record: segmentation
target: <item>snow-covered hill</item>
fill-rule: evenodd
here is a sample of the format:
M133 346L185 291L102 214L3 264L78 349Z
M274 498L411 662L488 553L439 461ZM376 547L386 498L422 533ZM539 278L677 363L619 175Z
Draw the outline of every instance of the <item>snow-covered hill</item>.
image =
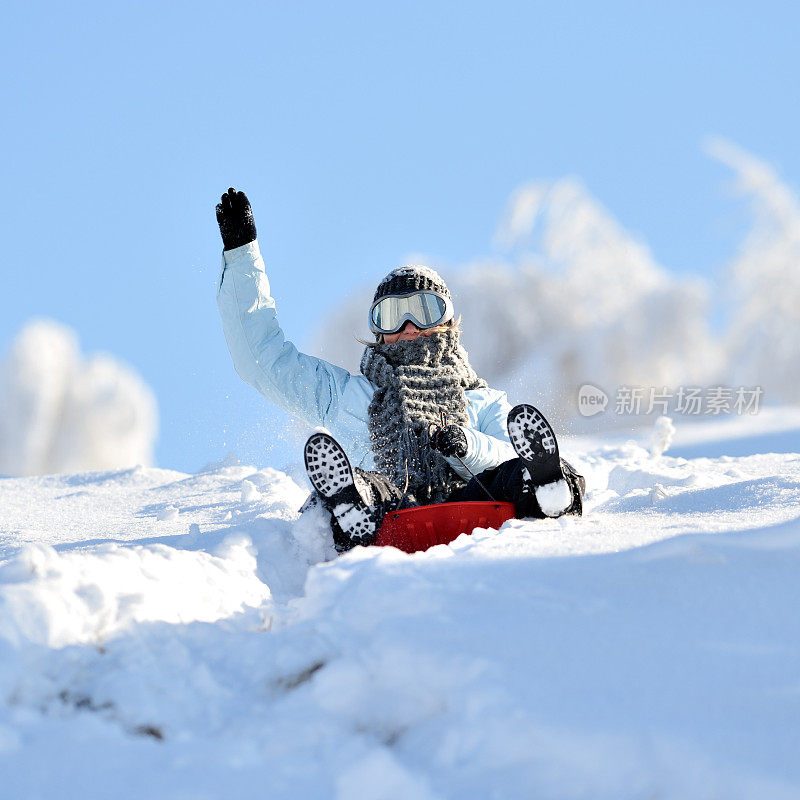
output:
M800 789L800 454L718 455L722 442L746 442L758 453L759 437L726 419L717 430L678 431L675 448L713 449L715 458L655 456L643 442L572 440L563 449L585 473L590 490L583 519L512 522L412 556L391 549L361 548L336 559L321 520L296 516L307 490L279 471L225 466L194 475L151 469L0 480L0 798L130 798L796 798ZM759 429L767 437L799 435L800 414L786 411Z

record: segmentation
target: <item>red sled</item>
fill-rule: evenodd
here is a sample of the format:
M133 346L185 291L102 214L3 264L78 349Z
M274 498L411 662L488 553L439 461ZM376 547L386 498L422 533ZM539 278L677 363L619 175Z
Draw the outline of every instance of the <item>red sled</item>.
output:
M439 544L447 544L453 541L462 533L471 534L475 528L498 528L506 521L515 517L514 503L487 501L468 501L423 506L389 512L385 515L375 541L376 546L393 546L407 553L422 551Z

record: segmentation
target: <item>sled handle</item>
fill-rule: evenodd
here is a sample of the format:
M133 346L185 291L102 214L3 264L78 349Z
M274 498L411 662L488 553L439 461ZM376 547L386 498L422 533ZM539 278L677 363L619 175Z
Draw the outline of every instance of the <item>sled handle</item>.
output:
M455 457L489 498L492 502L497 502L492 495L479 479L469 468L457 454ZM440 417L443 428L447 426L447 417L444 409L440 409Z

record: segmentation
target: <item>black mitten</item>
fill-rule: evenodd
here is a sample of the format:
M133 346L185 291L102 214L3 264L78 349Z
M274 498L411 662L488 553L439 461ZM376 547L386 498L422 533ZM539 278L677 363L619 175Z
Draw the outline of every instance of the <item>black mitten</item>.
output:
M221 202L216 207L216 215L225 250L231 250L256 240L257 236L251 205L244 192L238 191L231 187L221 198Z
M430 443L432 447L446 457L453 457L464 458L467 454L468 449L467 444L467 438L465 433L461 426L452 424L444 427L437 427L430 433Z

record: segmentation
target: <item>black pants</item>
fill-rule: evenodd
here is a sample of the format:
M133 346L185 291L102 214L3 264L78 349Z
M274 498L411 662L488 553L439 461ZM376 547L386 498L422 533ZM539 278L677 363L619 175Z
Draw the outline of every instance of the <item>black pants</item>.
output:
M490 500L515 503L516 518L546 518L538 503L535 493L527 486L522 474L525 464L520 458L514 458L496 467L485 470L463 487L452 493L445 502L483 501ZM383 473L366 471L356 467L357 472L369 485L372 490L379 518L390 511L423 505L410 494L403 494ZM561 515L582 515L582 498L585 492L585 479L565 460L561 458L561 468L572 495L572 502ZM331 525L337 551L344 552L353 546L348 536L338 525L335 517L331 513Z
M447 502L490 500L515 503L516 518L544 518L548 516L542 512L534 492L530 491L522 475L525 464L520 458L514 458L496 467L486 470L470 480L468 484L448 497ZM561 468L572 495L572 502L562 514L582 515L582 498L585 491L585 479L576 473L573 467L561 458Z

